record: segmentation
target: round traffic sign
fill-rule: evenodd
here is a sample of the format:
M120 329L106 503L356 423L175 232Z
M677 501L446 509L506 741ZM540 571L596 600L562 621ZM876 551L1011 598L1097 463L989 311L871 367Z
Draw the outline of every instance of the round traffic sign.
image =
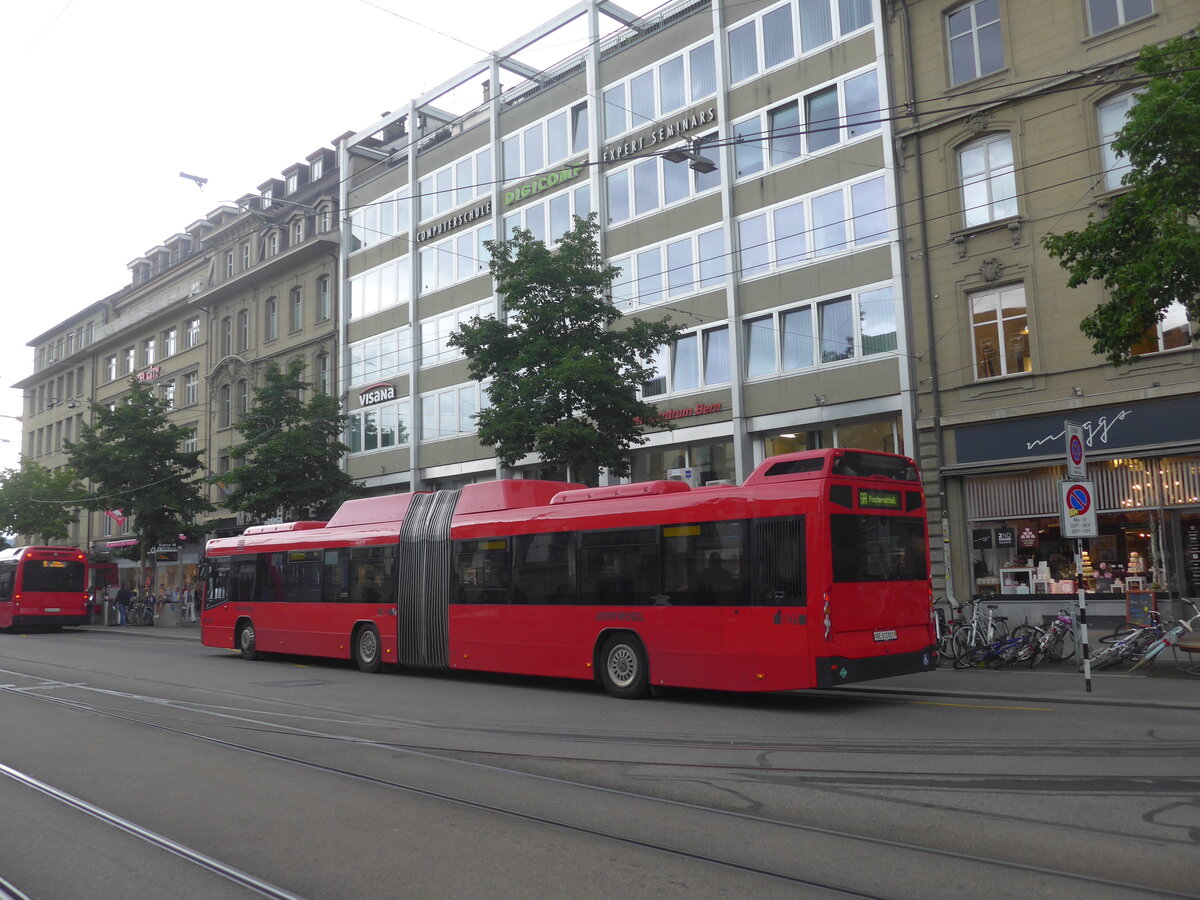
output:
M1090 508L1092 503L1091 495L1088 489L1081 485L1077 484L1071 486L1067 491L1065 499L1069 516L1078 516L1086 514Z
M1078 435L1071 435L1069 442L1069 453L1071 460L1074 465L1078 465L1082 462L1084 452L1082 442Z

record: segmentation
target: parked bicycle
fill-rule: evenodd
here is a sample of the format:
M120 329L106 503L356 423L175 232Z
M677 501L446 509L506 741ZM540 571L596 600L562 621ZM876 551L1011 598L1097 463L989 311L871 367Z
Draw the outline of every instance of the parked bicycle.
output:
M971 609L970 616L964 619L961 625L952 632L950 653L956 661L971 650L992 645L1008 636L1007 617L994 615L994 611L999 607L995 604L983 604L987 610L983 614L980 610L981 600L975 599L963 606L969 605Z
M1040 630L1028 625L1017 626L1011 633L992 642L968 648L959 656L955 657L954 664L955 669L961 669L985 665L992 668L996 668L1028 661L1035 651L1035 644L1040 635Z
M1150 611L1150 622L1140 625L1128 622L1112 635L1101 638L1100 642L1103 646L1090 656L1091 669L1097 670L1111 667L1127 660L1139 660L1147 648L1166 633L1160 617L1156 611Z
M1200 625L1200 611L1192 601L1186 601L1191 608L1194 614L1190 619L1179 619L1175 625L1147 647L1142 656L1129 671L1135 671L1142 666L1148 664L1153 665L1154 660L1169 647L1173 647L1184 633L1193 631L1197 625Z
M151 607L139 601L131 604L128 608L127 613L127 620L128 624L133 625L147 626L153 624L154 615Z
M1030 667L1036 667L1048 661L1057 663L1075 656L1075 645L1073 629L1074 621L1066 609L1062 609L1052 622L1044 629L1036 629L1037 635L1034 641L1033 652L1029 658Z

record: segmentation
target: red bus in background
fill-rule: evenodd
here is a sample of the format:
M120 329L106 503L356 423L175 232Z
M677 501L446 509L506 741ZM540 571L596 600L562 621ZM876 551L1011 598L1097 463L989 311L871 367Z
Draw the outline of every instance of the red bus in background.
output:
M81 625L89 622L88 595L88 564L85 554L77 548L47 546L11 548L0 551L0 628L23 627L42 627L55 628L67 625Z
M738 691L768 691L818 688L934 669L926 507L913 460L871 451L832 449L767 458L741 486L690 487L681 481L657 481L593 488L559 482L504 480L469 485L458 491L404 494L347 501L330 521L249 527L243 535L209 541L202 641L206 646L237 649L248 659L269 652L353 659L366 672L384 663L598 680L615 697L638 697L658 685Z

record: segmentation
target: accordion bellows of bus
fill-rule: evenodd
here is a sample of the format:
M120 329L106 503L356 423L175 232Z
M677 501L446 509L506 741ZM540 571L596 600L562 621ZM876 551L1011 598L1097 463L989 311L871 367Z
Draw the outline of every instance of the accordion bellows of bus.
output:
M752 692L820 688L934 668L926 505L916 466L907 457L864 450L832 449L769 457L740 485L691 486L681 481L655 481L599 487L533 480L489 481L456 489L348 500L328 523L307 521L248 528L243 535L208 542L202 637L204 645L238 650L248 658L274 653L353 659L364 672L389 664L598 680L614 697L640 697L656 685Z
M67 625L83 625L89 621L87 586L88 566L85 554L75 547L31 546L0 550L0 628L55 628Z

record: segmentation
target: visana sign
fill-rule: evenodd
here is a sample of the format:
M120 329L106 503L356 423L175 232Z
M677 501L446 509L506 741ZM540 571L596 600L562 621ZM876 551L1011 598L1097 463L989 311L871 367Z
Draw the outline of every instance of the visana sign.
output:
M359 394L359 400L360 406L368 406L396 399L396 390L393 384L380 384L366 389Z

